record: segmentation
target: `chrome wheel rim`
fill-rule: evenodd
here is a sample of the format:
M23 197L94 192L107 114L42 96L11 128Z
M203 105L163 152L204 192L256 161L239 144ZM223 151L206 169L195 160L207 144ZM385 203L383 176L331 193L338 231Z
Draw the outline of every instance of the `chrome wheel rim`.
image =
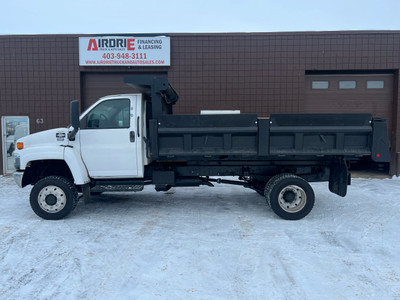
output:
M56 186L50 185L52 186L47 186L42 189L39 193L38 198L38 202L41 208L45 211L49 213L56 213L60 211L65 207L66 203L66 196L63 190L60 188Z
M289 213L294 213L298 212L302 210L306 204L307 200L307 197L305 192L301 187L294 185L290 185L281 190L278 197L278 202L281 208L285 211Z

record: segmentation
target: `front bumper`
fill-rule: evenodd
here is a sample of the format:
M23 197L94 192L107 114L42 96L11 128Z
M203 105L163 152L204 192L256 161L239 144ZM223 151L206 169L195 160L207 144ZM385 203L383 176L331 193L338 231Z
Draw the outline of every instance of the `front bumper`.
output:
M22 181L24 173L24 172L17 171L13 173L13 177L18 186L21 188L23 187L22 185Z
M15 153L14 154L14 166L16 170L19 170L20 168L21 163L19 162L21 162L20 157L21 156Z

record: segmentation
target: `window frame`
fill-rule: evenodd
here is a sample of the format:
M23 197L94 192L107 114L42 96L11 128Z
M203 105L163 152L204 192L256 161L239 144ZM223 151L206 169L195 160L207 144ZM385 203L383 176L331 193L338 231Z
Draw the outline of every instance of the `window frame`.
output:
M383 80L367 80L366 87L367 89L372 90L370 89L374 90L373 89L377 90L384 89L385 85L385 81ZM369 83L382 83L382 86L376 87L369 87Z
M329 88L329 81L327 80L312 80L311 83L311 89L314 90L328 90ZM326 87L320 87L313 85L315 84L313 83L318 84L326 83Z
M338 88L341 90L349 90L356 89L357 87L357 81L355 80L339 80ZM346 84L351 84L349 83L354 83L354 87L353 85L349 86L346 86Z

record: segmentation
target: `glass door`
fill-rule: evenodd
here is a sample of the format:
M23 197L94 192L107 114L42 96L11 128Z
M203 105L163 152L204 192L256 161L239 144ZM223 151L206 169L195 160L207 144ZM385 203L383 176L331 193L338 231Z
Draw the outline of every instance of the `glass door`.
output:
M29 134L29 117L25 116L3 116L1 120L2 132L2 142L3 164L3 174L10 174L15 171L14 164L14 160L13 153L15 149L16 145L16 141L20 138Z

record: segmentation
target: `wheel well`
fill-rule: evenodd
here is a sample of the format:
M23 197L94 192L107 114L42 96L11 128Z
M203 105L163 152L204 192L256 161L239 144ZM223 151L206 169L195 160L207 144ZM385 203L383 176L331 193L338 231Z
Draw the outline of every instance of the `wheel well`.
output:
M34 184L41 179L48 176L61 176L70 179L73 183L73 177L71 172L68 166L64 160L42 160L38 161L32 161L26 169L24 173L23 179L22 186L25 186L30 184Z

